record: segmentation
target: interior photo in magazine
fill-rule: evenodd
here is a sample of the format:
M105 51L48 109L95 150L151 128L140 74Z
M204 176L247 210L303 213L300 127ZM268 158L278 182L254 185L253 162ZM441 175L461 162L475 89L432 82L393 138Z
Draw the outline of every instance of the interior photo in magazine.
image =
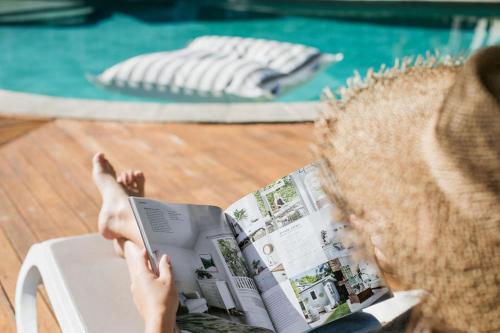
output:
M153 266L161 255L166 253L171 257L177 286L180 296L182 319L188 325L210 325L210 329L224 330L237 331L246 332L248 325L278 332L302 332L332 322L387 298L391 296L374 265L367 262L354 259L345 241L345 223L333 219L335 207L329 202L319 183L317 166L310 165L280 179L240 199L225 210L212 206L162 203L154 200L130 197L130 201Z
M174 273L182 310L188 313L205 313L238 323L272 329L273 327L254 281L249 275L242 255L220 208L209 206L168 204L142 198L136 200L132 198L132 205L135 213L139 220L145 222L139 224L146 246L154 262L163 254L168 253L175 268ZM220 325L225 324L221 320Z

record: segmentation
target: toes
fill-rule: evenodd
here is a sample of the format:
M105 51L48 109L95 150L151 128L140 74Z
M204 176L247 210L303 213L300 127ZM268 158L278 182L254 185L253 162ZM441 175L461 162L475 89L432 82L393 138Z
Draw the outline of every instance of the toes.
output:
M138 170L126 170L119 174L119 175L115 180L124 188L128 195L139 196L144 196L144 191L145 177L142 171Z
M142 171L138 170L135 170L133 173L136 184L139 187L143 187L145 182L145 177Z
M133 186L134 180L132 175L132 171L131 170L127 170L129 171L126 171L125 175L126 183L128 186Z
M138 194L138 196L144 196L145 194L145 177L142 171L138 170L135 170L134 173L135 182Z
M120 173L117 178L117 181L120 181L124 183L126 182L126 172L124 171Z
M135 170L133 173L133 174L137 181L141 180L144 181L144 176L143 172L139 170Z
M93 169L93 171L98 172L102 172L103 168L103 162L105 159L104 154L100 152L94 155L92 159Z
M110 162L106 159L104 159L105 162L104 163L106 166L106 171L111 174L113 175L117 174L116 173L114 169Z
M102 160L106 158L105 157L103 153L101 152L96 153L93 157L93 161L94 163L98 163Z
M96 173L107 173L113 175L115 175L115 171L113 167L109 161L106 158L104 154L100 152L100 153L95 154L93 158L93 171Z
M117 182L118 182L125 186L129 187L133 187L134 185L134 180L132 175L132 171L128 170L127 171L123 171L117 178Z

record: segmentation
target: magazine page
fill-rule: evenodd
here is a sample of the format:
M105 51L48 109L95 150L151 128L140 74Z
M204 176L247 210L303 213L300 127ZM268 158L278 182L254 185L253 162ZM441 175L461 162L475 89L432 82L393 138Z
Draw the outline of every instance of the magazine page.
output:
M170 204L143 198L130 197L130 202L145 244L153 263L152 267L157 267L157 263L162 254L167 254L171 257L175 280L179 293L183 312L192 315L193 320L199 320L199 314L204 312L240 324L257 326L273 330L273 327L253 279L249 277L242 254L221 209L215 206ZM221 327L227 327L221 320ZM190 317L183 316L183 321Z
M379 276L376 266L366 262L355 262L349 255L350 249L346 248L342 241L342 234L345 224L340 221L333 221L333 206L321 188L318 173L319 169L317 165L309 165L241 199L225 210L226 215L252 276L258 287L274 326L278 332L299 332L328 323L389 297L390 293Z

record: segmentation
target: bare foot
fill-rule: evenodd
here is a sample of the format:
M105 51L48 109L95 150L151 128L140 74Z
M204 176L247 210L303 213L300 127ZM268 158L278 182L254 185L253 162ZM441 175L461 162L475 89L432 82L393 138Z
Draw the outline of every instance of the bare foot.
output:
M120 184L116 179L116 173L113 167L101 152L93 157L93 169L92 173L94 182L101 193L102 199L102 207L99 214L98 225L99 232L107 239L118 239L123 238L131 240L138 246L143 247L142 241L128 199L129 195L144 196L144 175L140 172L132 171L120 174Z
M127 240L123 238L118 238L113 240L113 245L115 253L121 257L125 258L124 248L124 244Z

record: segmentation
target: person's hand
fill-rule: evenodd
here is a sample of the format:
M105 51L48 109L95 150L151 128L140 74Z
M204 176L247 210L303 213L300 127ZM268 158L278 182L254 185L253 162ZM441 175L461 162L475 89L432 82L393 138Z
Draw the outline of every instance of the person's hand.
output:
M135 304L146 324L146 332L156 332L169 333L174 331L176 315L179 303L178 295L172 270L170 258L164 254L161 258L158 266L159 276L157 277L150 268L148 258L145 250L140 250L134 243L127 242L131 244L125 244L125 255L129 267L131 279L131 290Z

